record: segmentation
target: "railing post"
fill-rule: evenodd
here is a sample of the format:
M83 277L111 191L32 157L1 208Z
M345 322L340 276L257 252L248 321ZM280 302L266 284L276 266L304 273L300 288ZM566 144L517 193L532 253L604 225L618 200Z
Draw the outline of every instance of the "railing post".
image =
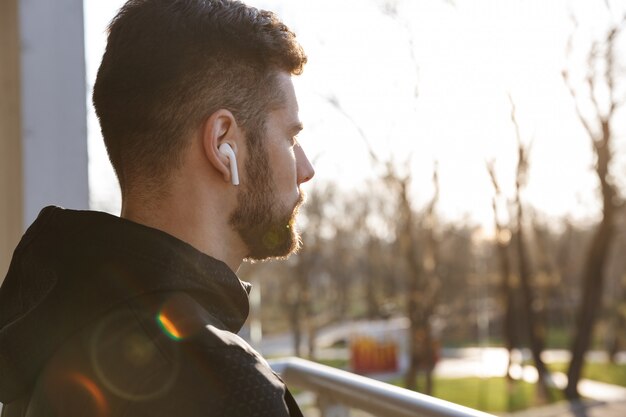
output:
M320 392L317 397L317 405L320 410L320 417L350 417L350 410L349 408L333 399L332 396L325 392Z

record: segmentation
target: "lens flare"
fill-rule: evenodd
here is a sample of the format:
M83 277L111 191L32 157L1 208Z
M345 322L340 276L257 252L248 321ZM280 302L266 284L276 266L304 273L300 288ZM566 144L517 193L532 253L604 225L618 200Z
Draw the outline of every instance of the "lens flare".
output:
M104 395L101 390L92 380L81 374L77 372L73 372L68 375L68 379L73 383L79 386L86 391L93 400L95 404L97 412L96 416L101 416L103 417L108 415L108 405Z
M180 330L171 325L172 320L164 320L153 314L148 315L125 309L108 316L97 325L90 340L90 359L99 385L116 396L131 401L145 401L166 395L176 380L180 367L179 344L168 341L164 343L155 343L151 330L148 334L141 323L151 322L162 328L165 337L174 339L180 335ZM168 330L165 323L170 326Z
M157 320L161 328L165 333L170 338L177 341L183 338L182 334L178 331L170 319L162 312L157 316Z

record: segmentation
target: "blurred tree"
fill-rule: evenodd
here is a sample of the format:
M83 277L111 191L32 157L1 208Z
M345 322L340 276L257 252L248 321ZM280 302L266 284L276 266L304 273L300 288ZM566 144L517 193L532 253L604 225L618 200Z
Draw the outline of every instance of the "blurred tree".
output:
M607 296L607 319L605 337L605 344L609 358L612 363L617 363L618 355L620 351L626 349L626 257L621 256L626 249L626 210L621 210L618 217L615 225L618 230L610 257L611 261L607 270L608 283L605 293Z
M475 273L475 267L478 262L484 262L490 269L489 262L491 256L477 262L474 238L477 228L464 223L449 223L440 225L438 249L438 265L437 270L441 284L438 291L438 301L435 310L438 327L436 331L440 333L441 342L451 344L465 343L469 340L476 340L473 332L476 321L472 316L474 306L471 299L468 295L471 278Z
M403 174L398 171L399 164L391 160L383 161L373 149L366 133L345 110L335 96L327 98L327 102L353 124L367 148L373 165L384 169L383 181L393 193L396 213L386 220L394 228L396 241L400 255L396 261L402 263L405 271L406 299L406 313L410 323L408 339L409 365L405 378L407 388L415 390L418 372L423 369L425 377L425 393L432 393L432 374L436 362L435 341L432 336L431 320L435 310L437 289L439 288L437 276L437 241L435 234L436 215L435 209L439 196L439 186L437 168L435 167L433 178L435 192L425 211L421 231L417 229L416 211L413 207L409 190L411 179L410 158L405 165ZM420 242L420 235L423 236L423 248Z
M574 102L576 112L581 123L591 140L596 159L595 168L602 196L602 217L589 246L582 274L582 297L576 319L575 334L571 346L572 358L567 372L568 382L565 392L566 398L575 399L581 398L577 387L581 376L585 353L589 349L597 316L600 310L602 293L605 280L605 267L615 233L615 219L619 199L610 170L613 154L612 144L615 134L613 128L618 110L626 100L623 87L623 69L619 66L618 39L626 24L626 13L615 23L611 24L604 37L591 43L586 57L586 75L581 83L585 88L576 88L574 78L569 70L563 70L562 76ZM568 55L571 51L573 36L568 46ZM611 15L610 5L606 3Z
M563 316L562 309L564 305L562 301L564 294L561 273L557 261L557 255L559 251L559 235L549 227L547 221L542 221L541 216L536 210L532 210L532 235L534 244L532 246L532 256L536 261L536 275L535 279L536 291L536 302L540 304L538 311L538 318L542 324L545 334L544 344L547 348L551 330L567 327L567 321ZM566 229L561 233L567 233Z
M523 311L525 319L529 345L538 375L538 384L540 399L547 403L551 397L547 382L549 375L547 368L541 357L545 342L545 329L538 317L536 298L533 290L532 275L528 251L525 240L524 225L524 209L521 197L522 190L526 186L529 163L528 157L530 146L523 143L518 122L516 116L516 110L513 100L509 97L511 104L511 119L515 129L518 151L518 160L516 174L515 189L516 222L515 235L518 265L518 271L523 300Z
M326 243L324 232L328 229L336 229L336 225L331 223L337 218L328 215L327 211L332 206L335 196L335 188L331 185L327 184L313 188L307 202L303 209L303 216L306 220L306 226L302 232L303 248L299 253L290 259L290 272L284 281L282 297L289 321L293 340L293 349L296 356L308 356L311 360L315 358L316 335L318 328L330 321L330 317L320 305L325 300L320 300L316 290L322 283L317 279L325 273L327 257L324 250ZM306 335L307 349L306 355L301 350Z
M395 164L388 162L385 180L397 196L397 211L396 234L400 255L406 269L406 313L409 320L408 346L409 364L405 377L405 387L416 390L419 373L423 372L425 382L423 392L432 395L433 385L432 374L437 360L436 343L432 330L432 318L435 310L439 283L437 274L438 258L438 240L435 234L436 217L435 210L439 197L438 171L436 165L433 173L434 193L424 212L421 231L424 237L421 243L419 237L418 223L415 218L416 213L412 206L409 190L411 173L399 174L395 169Z
M418 312L413 312L414 318L420 320L422 329L415 333L413 337L424 334L424 343L419 348L419 356L416 363L423 368L425 380L425 393L432 396L433 386L433 373L439 354L439 342L434 336L432 325L433 317L438 303L439 291L441 286L440 265L439 238L437 234L438 220L436 209L440 193L438 166L435 162L432 178L434 193L424 212L421 230L424 234L423 267L424 276L419 289L421 293L421 301Z
M512 350L520 347L519 333L517 327L515 289L512 283L510 253L510 246L512 233L511 228L503 223L502 218L506 216L499 212L503 210L502 204L498 204L499 201L504 203L504 209L508 211L506 198L503 194L497 179L494 160L487 163L487 168L494 190L494 195L492 199L492 208L494 215L494 220L496 236L495 242L497 251L501 280L500 297L500 305L501 309L504 313L504 318L502 321L502 331L504 338L504 343L509 355L506 374L509 385L509 391L512 389L511 383L514 381L511 375L512 357Z

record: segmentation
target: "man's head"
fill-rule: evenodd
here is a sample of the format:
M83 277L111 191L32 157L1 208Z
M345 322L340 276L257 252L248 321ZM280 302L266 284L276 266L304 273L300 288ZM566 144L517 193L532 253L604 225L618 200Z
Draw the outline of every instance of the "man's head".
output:
M299 246L299 238L293 227L295 215L302 198L298 185L312 177L313 171L301 148L293 139L301 127L297 114L297 104L290 76L301 72L306 58L293 33L270 12L261 11L232 0L129 0L110 24L107 48L95 83L93 99L110 159L120 182L123 200L140 196L153 196L169 192L169 181L181 168L194 137L199 134L209 137L223 126L235 126L245 138L242 184L236 191L237 203L229 214L228 222L248 248L245 257L256 259L288 255ZM208 158L220 166L220 160Z
M306 57L294 34L270 12L261 11L233 0L129 0L110 24L107 47L94 86L93 100L109 156L119 180L123 195L131 192L145 192L160 187L181 163L181 153L188 144L189 133L195 129L210 115L220 108L230 110L250 141L261 138L262 131L267 111L281 103L276 76L280 71L298 75L306 62Z

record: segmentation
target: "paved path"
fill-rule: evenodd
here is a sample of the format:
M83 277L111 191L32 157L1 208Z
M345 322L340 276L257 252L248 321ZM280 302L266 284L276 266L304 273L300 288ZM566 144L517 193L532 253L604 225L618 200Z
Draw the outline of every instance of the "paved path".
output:
M506 414L507 417L626 417L626 400L624 401L614 402L585 401L577 403L572 403L564 402L514 413Z

